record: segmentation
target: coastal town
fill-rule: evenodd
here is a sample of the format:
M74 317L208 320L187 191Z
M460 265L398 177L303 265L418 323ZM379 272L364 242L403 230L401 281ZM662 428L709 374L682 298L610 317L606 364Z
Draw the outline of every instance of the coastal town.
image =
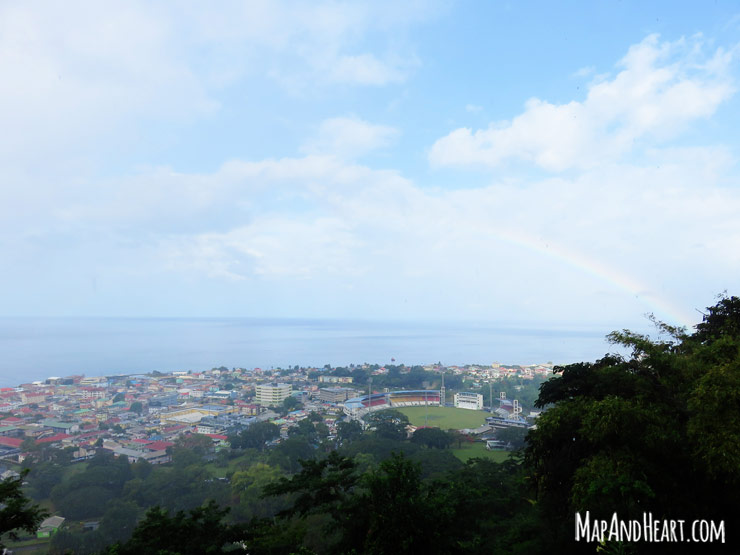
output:
M101 449L118 456L125 455L131 463L141 459L153 464L170 462L169 449L180 435L197 433L210 437L216 448L227 446L229 437L259 421L269 421L280 427L282 437L287 437L289 430L313 412L322 416L330 435L335 433L336 423L345 417L345 402L370 391L374 394L390 391L388 387L374 388L372 383L383 385L383 378L395 373L402 378L413 374L451 376L457 384L478 392L474 398L480 403L470 408L482 408L488 404L493 383L527 380L550 375L554 365L508 366L495 363L491 365L451 366L432 365L421 367L364 365L339 368L250 369L221 367L199 372L186 371L140 375L51 377L45 380L0 389L0 460L12 466L51 448L68 451L72 461L85 461ZM419 386L431 387L430 380L424 380ZM448 398L452 403L454 390L449 390ZM461 403L471 403L469 394Z

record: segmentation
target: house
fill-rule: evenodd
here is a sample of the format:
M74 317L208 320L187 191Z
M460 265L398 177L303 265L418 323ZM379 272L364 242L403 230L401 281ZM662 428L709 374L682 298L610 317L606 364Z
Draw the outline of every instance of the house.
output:
M55 433L68 434L68 435L73 434L79 431L79 422L64 422L52 419L45 419L40 422L44 426L52 429Z
M61 527L65 520L65 518L60 516L51 516L44 520L41 524L37 531L37 538L48 538L53 534Z

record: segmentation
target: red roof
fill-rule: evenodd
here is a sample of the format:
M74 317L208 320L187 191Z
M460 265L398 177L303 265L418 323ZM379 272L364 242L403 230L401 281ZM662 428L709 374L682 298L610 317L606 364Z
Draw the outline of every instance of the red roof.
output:
M23 440L19 438L3 437L0 436L0 445L11 447L19 448Z
M207 435L209 437L215 439L224 440L228 439L226 435L216 434L204 434Z
M50 443L60 441L67 438L72 437L71 435L61 433L53 436L47 437L37 440L37 443Z
M11 416L6 418L1 421L5 425L24 422L24 420L16 417Z

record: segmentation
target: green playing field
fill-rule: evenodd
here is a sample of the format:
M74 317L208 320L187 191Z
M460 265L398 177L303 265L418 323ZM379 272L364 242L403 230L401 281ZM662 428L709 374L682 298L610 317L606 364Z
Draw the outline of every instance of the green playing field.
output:
M430 407L419 406L417 407L405 407L397 409L408 417L411 424L415 426L426 426L438 427L442 429L453 429L476 428L485 424L485 417L491 415L487 412L447 407L428 406Z

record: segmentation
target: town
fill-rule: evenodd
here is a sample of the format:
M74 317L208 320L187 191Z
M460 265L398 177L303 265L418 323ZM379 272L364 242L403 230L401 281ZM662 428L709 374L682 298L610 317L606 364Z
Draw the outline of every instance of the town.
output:
M289 429L313 412L323 416L330 435L336 432L336 422L346 416L345 403L368 393L368 383L358 383L357 376L382 386L388 376L411 377L406 383L430 386L431 379L420 380L415 375L444 377L448 373L447 397L453 404L440 400L439 389L425 399L422 392L404 405L439 403L480 410L492 407L488 393L495 382L497 402L507 381L529 381L552 374L553 365L505 366L496 363L490 366L430 366L420 367L364 365L339 368L246 369L221 367L199 372L150 373L146 375L86 377L82 375L55 377L0 390L0 460L18 464L41 450L73 448L72 460L84 460L94 455L97 449L107 450L116 455L126 455L132 463L142 458L153 464L169 462L167 450L181 434L198 433L210 437L216 447L227 445L228 437L259 421L271 421L280 427L282 437L287 437ZM401 388L373 389L375 405L383 401L382 393ZM508 403L503 410L514 413L514 403ZM470 388L474 393L460 391L463 386Z
M334 449L347 443L348 430L375 430L382 412L391 415L406 410L394 440L410 439L419 428L439 428L466 440L481 447L460 460L489 451L504 452L522 445L524 435L539 413L532 410L539 384L554 372L552 363L527 366L492 365L447 366L353 365L345 367L254 369L220 367L198 372L182 371L136 375L55 377L0 389L0 478L19 479L26 468L35 499L52 499L52 514L42 522L33 541L49 542L60 529L96 530L103 509L72 501L58 492L64 489L65 473L83 472L102 461L125 460L124 465L176 465L188 448L199 454L187 464L203 465L218 458L225 462L250 447L263 451L288 449L292 438L309 428L311 441L305 441L305 451L290 455L288 464L278 464L287 475L299 471L301 459L311 458L311 449ZM46 470L55 475L49 487L37 486ZM520 428L519 435L496 434L506 428ZM443 435L441 447L448 447L453 436ZM233 463L246 470L253 464L245 460ZM217 478L228 484L234 473Z

